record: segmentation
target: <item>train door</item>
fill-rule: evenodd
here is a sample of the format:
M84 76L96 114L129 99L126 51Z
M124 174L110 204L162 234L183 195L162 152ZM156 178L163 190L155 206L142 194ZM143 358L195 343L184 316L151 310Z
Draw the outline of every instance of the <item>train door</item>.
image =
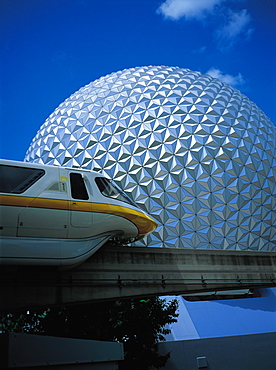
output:
M82 173L75 171L77 172L70 171L70 175L69 173L71 191L70 196L70 207L69 205L70 213L70 221L71 225L75 228L91 228L93 220L91 200L91 191L88 190L88 180Z
M54 167L52 168L47 168L45 176L31 187L26 194L28 196L29 202L26 206L20 213L18 219L18 223L17 236L26 237L51 238L67 238L68 216L68 193L66 181L64 176L61 176L59 168Z

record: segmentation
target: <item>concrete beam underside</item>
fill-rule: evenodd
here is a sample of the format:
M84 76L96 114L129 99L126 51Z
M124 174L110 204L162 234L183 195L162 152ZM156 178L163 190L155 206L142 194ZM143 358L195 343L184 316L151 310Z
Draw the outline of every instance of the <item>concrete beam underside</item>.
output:
M170 295L178 295L192 293L251 288L276 286L276 252L234 251L180 249L162 248L130 247L117 247L105 246L81 265L66 271L60 271L39 267L19 267L15 268L1 267L0 272L0 311L4 312L24 309L49 307L53 306L92 302L99 300L106 300L139 297Z

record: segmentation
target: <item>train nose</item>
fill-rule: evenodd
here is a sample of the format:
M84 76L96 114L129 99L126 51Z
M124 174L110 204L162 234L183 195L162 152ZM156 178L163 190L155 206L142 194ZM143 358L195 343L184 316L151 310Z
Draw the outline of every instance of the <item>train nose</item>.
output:
M138 229L139 233L139 236L137 237L141 238L152 232L156 229L158 225L156 221L148 215L144 213L140 212L139 213L137 212L138 213L132 215L132 217L131 221L135 224Z

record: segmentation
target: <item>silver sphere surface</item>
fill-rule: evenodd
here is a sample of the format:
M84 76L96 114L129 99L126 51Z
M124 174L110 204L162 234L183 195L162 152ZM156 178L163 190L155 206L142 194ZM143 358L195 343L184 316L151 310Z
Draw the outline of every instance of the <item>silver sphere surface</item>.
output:
M156 66L147 66L123 70L100 78L81 88L57 107L40 128L27 151L25 160L31 162L99 170L115 181L133 200L155 218L160 226L141 243L148 246L207 249L276 251L276 130L269 118L251 101L237 90L211 76L178 67Z

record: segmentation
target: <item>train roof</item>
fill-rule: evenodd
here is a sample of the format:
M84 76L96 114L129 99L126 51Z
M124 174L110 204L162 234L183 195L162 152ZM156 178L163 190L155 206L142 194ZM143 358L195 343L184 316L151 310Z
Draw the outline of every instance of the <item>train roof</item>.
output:
M44 168L42 169L49 168L61 168L69 170L79 171L84 172L101 174L102 173L92 170L85 169L78 167L73 167L57 166L42 164L41 163L27 162L12 160L4 159L0 159L0 164L8 165L13 166L21 167Z

